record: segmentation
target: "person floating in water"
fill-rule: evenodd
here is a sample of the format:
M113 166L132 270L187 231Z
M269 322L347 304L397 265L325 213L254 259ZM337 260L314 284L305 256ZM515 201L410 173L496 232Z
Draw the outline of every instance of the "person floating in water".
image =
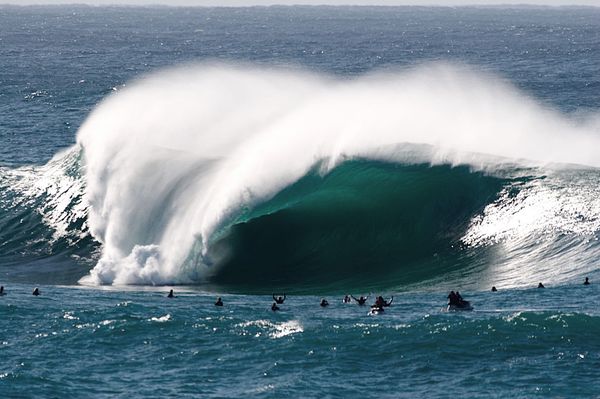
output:
M271 310L274 311L279 311L280 309L277 305L276 301L275 303L274 301L271 307Z
M172 288L167 296L169 298L173 298L175 297L174 292L174 291Z
M468 302L464 300L458 291L457 292L451 291L447 298L448 298L448 305L459 307L463 307L468 306Z
M343 303L350 303L352 301L351 296L347 295L346 294L343 300Z
M0 296L3 296L7 294L4 292L4 286L0 286Z
M33 290L32 295L37 296L41 295L40 294L39 288L37 287Z
M327 307L329 304L327 300L323 298L322 297L320 304L321 307Z
M276 297L274 292L274 294L272 295L274 302L275 300L276 304L283 304L286 298L286 294L284 292L282 297L281 295L280 295Z
M497 292L497 290L495 286L493 286L491 290L493 292Z
M540 283L539 283L537 288L545 288L545 287L542 283L541 281Z
M448 301L448 305L455 305L455 307L458 303L458 300L455 292L453 291L451 291L447 297Z
M386 301L382 296L378 296L374 304L374 305L371 306L371 308L376 308L381 309L384 307L390 307L394 299L393 296L391 297L390 301Z
M449 310L454 309L468 309L468 310L472 309L472 308L469 301L464 300L458 291L454 292L455 291L451 291L447 298L448 298L448 308Z
M216 303L215 301L215 306L223 306L223 302L221 297L218 297Z
M590 285L589 279L590 278L586 277L584 282L583 285Z
M360 296L358 299L351 295L350 295L352 299L353 299L359 304L357 305L364 306L367 301L368 300L369 296L365 297L364 296Z

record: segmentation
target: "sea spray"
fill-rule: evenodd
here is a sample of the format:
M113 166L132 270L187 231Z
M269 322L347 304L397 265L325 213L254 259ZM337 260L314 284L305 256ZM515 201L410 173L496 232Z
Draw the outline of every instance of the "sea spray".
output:
M394 153L397 144L410 143L432 146L427 161L437 163L473 163L473 154L484 154L536 162L600 164L596 150L599 139L594 125L577 124L541 106L494 77L461 67L441 64L428 65L404 72L371 74L357 79L341 80L295 71L224 65L205 64L174 69L150 76L109 97L95 109L78 133L78 142L83 148L86 168L87 200L90 205L89 225L92 233L103 245L103 256L95 269L82 282L98 284L157 284L190 282L190 276L181 271L193 270L195 276L203 276L206 263L202 256L189 258L190 249L195 246L206 256L214 233L240 212L266 200L307 173L316 163L323 162L325 174L343 160L360 157L404 163L403 152ZM140 257L130 255L134 252L148 254ZM183 265L188 259L195 259L193 264ZM121 267L125 258L129 267Z

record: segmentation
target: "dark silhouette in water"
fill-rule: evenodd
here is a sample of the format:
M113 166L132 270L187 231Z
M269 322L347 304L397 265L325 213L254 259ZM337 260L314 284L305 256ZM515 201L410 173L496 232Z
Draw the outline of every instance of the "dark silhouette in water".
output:
M215 306L223 306L223 302L221 298L222 297L218 297L216 303L215 301Z
M167 296L169 298L173 298L175 297L173 289L172 288Z
M41 295L40 294L39 288L37 287L33 290L32 295L37 296Z
M472 307L469 301L464 300L458 291L451 291L447 298L448 298L448 310L472 310Z
M280 309L277 305L276 301L275 303L274 301L271 307L271 310L274 311L279 311Z
M329 304L327 300L323 298L322 297L320 304L321 307L327 307Z
M352 299L351 300L351 296L347 295L346 294L343 300L343 303L350 303Z
M537 288L545 288L545 287L542 283L541 281L540 283L539 283Z
M393 296L391 297L390 301L386 301L382 296L378 296L375 302L371 307L372 308L376 308L381 309L384 307L392 306L391 305L394 299Z
M360 296L358 299L351 295L352 299L353 299L361 306L363 306L366 302L368 300L369 296L365 297L364 296Z
M280 295L276 297L274 292L274 294L272 296L274 301L278 304L283 304L286 298L286 294L284 292L282 297L281 295Z
M455 292L453 291L451 291L447 297L449 306L450 305L456 305L459 303L458 298Z
M0 296L2 296L6 295L4 291L4 286L0 286Z
M586 277L584 282L583 285L590 285L589 279L590 278Z
M493 292L497 292L497 290L495 286L493 286L491 290Z

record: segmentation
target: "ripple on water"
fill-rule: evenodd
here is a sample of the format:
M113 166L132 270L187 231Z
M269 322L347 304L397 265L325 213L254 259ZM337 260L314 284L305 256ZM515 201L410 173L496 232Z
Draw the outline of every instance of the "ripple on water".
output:
M241 335L247 335L252 334L256 337L259 337L264 334L273 339L281 338L293 334L305 332L304 331L303 327L298 320L292 320L280 323L276 323L266 320L256 320L252 321L249 321L237 324L234 326L242 329Z

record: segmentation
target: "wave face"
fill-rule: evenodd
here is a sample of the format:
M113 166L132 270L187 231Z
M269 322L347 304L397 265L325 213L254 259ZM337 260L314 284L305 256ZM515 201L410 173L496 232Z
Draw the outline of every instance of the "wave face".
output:
M522 284L541 272L558 279L588 270L597 251L591 239L597 234L600 211L596 187L599 140L597 117L571 119L540 106L497 78L458 66L435 64L400 72L377 73L346 81L295 70L257 69L252 66L191 65L155 74L109 96L91 114L78 132L78 145L40 169L24 173L32 180L56 182L42 184L46 197L20 190L22 198L38 198L35 212L51 230L53 235L79 245L96 266L80 282L86 284L166 284L215 283L245 289L269 290L275 285L318 289L345 286L404 286L464 277L482 283L499 280L508 285ZM566 271L559 263L576 254L580 260ZM555 165L570 163L587 165L575 168ZM6 220L14 220L18 211L10 210ZM14 171L4 171L9 186ZM544 268L532 265L544 261Z
M254 209L241 220L230 226L227 232L213 244L209 253L218 265L211 280L217 283L250 289L264 284L294 290L317 287L331 289L379 287L385 275L385 284L404 286L451 269L449 261L461 255L461 240L468 228L471 219L482 211L485 205L493 199L501 188L503 180L471 172L468 167L417 165L403 165L362 160L344 162L324 176L314 171L279 193L272 199Z

